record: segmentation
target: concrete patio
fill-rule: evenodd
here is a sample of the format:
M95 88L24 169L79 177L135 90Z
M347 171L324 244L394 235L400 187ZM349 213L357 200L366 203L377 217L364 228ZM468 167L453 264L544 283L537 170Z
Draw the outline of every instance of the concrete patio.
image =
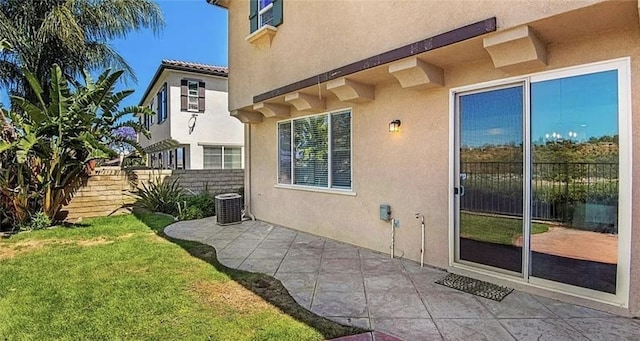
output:
M437 285L434 281L445 276L446 272L428 267L420 268L416 262L391 258L387 255L290 229L258 221L247 221L237 225L221 226L215 224L215 217L199 220L178 222L167 227L164 232L170 237L201 242L216 248L219 261L227 266L249 271L266 273L279 279L299 304L317 314L344 324L359 326L392 335L405 340L640 340L640 320L626 318L517 291L510 294L500 303ZM374 340L374 335L361 335L357 340Z

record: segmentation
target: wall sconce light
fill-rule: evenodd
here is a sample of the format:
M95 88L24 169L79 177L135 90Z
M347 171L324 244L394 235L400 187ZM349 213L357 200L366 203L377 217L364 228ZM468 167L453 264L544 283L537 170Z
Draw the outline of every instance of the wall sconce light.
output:
M389 132L399 132L399 128L401 124L401 121L397 119L392 121L389 124Z

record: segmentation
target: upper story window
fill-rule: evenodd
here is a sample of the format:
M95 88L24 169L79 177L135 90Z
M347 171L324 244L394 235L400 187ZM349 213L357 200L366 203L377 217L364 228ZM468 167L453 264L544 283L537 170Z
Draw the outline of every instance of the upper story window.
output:
M294 185L338 189L351 189L351 111L342 111L333 113L316 115L278 122L278 184Z
M283 19L282 0L250 0L250 25L251 33L266 25L268 25L276 27L283 23Z
M192 81L188 81L188 111L197 111L198 109L198 82Z
M158 123L160 123L164 122L167 118L168 114L167 107L167 87L166 82L158 93L156 103L157 101L157 110L158 120L157 118Z
M200 81L183 79L181 82L181 111L200 112L205 112L205 82Z
M273 0L258 0L258 25L261 27L265 25L272 25L273 21Z

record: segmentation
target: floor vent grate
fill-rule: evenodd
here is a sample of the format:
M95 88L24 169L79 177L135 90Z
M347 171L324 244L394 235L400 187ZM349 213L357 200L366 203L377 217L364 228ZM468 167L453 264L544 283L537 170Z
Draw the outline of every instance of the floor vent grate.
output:
M435 283L458 290L475 295L500 302L509 294L514 290L511 288L499 286L494 284L455 274L448 274L447 276L436 281Z

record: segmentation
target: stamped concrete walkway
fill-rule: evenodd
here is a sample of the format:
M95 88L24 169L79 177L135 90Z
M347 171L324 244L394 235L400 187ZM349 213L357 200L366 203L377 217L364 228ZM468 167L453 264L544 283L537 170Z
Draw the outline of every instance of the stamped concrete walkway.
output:
M215 218L178 222L166 228L165 233L171 237L205 243L216 248L219 261L227 266L272 275L281 281L298 303L315 313L344 324L359 326L410 340L640 340L640 320L619 317L598 311L516 291L512 293L500 303L434 284L435 280L445 276L446 272L427 267L421 268L415 262L390 258L386 255L305 233L257 221L222 227L215 224ZM374 336L366 335L357 340L372 340Z

